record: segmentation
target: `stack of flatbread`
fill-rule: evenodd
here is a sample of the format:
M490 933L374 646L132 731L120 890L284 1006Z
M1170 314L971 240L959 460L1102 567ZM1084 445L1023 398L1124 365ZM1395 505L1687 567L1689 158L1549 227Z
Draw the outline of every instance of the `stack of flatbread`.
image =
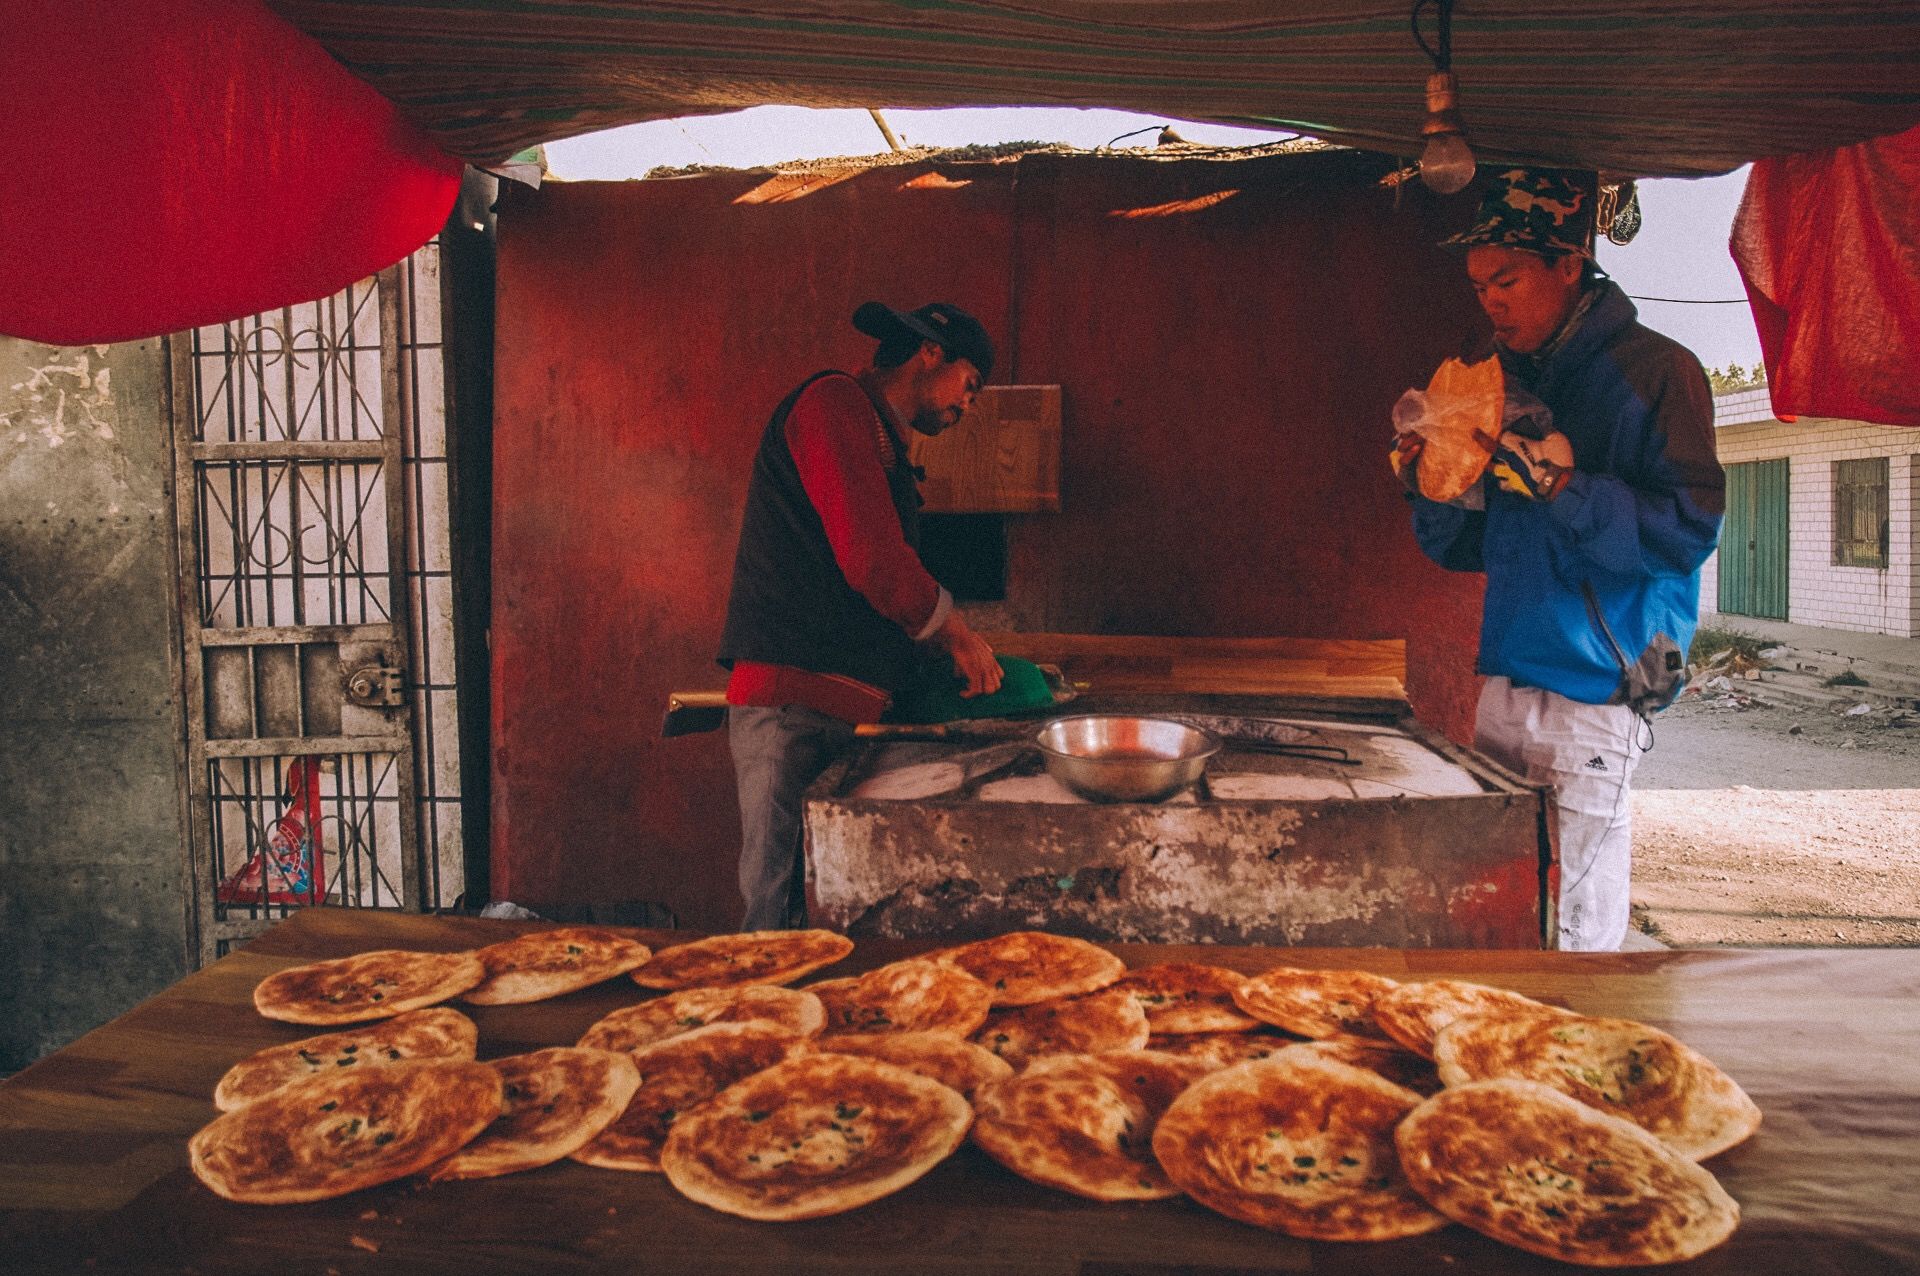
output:
M1697 1255L1731 1235L1740 1211L1702 1162L1755 1132L1760 1110L1716 1064L1665 1032L1631 1021L1583 1015L1504 989L1454 980L1398 982L1370 972L1277 966L1250 976L1222 967L1175 962L1132 970L1099 945L1036 931L1013 932L799 988L784 986L853 952L851 940L819 930L720 936L651 952L634 938L598 928L556 928L466 953L373 952L278 972L255 989L261 1013L293 1024L358 1025L269 1047L233 1064L214 1092L221 1115L192 1138L189 1160L201 1181L229 1200L270 1203L318 1200L416 1174L444 1182L524 1172L559 1163L661 1173L688 1199L750 1219L804 1220L861 1206L913 1184L968 1137L1018 1176L1096 1201L1188 1196L1225 1216L1308 1240L1363 1241L1412 1236L1457 1222L1531 1253L1588 1265L1666 1263ZM569 1043L476 1063L481 1031L469 1016L434 1004L457 997L478 1008L559 996L624 973L655 994L606 1015Z

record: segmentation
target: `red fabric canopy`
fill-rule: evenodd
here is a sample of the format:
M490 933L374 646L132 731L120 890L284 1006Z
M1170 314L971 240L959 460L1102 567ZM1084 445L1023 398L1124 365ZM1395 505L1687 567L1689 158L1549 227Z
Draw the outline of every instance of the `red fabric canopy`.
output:
M0 0L0 70L16 164L0 194L0 333L59 346L142 338L322 297L401 259L440 229L457 195L462 167L401 117L390 102L335 62L316 42L252 0Z
M1842 418L1892 425L1920 425L1920 130L1916 129L1823 153L1760 160L1754 164L1732 230L1732 250L1745 284L1761 341L1775 415Z

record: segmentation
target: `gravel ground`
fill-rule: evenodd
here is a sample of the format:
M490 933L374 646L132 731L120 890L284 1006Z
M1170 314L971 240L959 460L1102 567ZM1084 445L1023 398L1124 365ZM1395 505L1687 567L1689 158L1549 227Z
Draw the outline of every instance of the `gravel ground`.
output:
M1829 710L1780 706L1742 709L1727 700L1688 699L1657 717L1655 749L1644 758L1634 779L1634 921L1643 932L1671 945L1812 946L1920 945L1920 719L1879 712L1849 718Z

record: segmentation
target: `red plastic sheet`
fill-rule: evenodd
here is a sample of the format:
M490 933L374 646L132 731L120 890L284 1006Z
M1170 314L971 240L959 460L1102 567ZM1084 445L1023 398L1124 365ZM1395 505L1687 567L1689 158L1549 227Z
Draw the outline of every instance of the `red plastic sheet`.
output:
M1775 415L1832 417L1891 425L1920 426L1920 128L1833 151L1760 160L1753 165L1732 230L1732 252L1743 277L1759 333Z
M325 296L404 257L440 229L458 192L461 166L400 117L391 103L336 62L314 41L252 0L0 0L0 66L13 164L0 193L0 333L60 346L149 337Z

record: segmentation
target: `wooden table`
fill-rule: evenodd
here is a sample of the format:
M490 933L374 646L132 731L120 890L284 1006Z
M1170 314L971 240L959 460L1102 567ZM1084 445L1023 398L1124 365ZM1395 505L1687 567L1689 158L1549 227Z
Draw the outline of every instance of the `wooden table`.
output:
M1453 1227L1423 1238L1375 1245L1309 1244L1235 1223L1185 1200L1100 1205L1022 1181L968 1147L901 1193L849 1214L798 1224L756 1224L681 1199L661 1176L594 1169L567 1162L508 1178L424 1187L399 1183L312 1206L246 1207L218 1200L188 1173L185 1140L215 1114L208 1097L223 1070L246 1053L314 1031L259 1018L249 1002L256 981L285 966L376 948L465 949L531 929L527 924L311 909L0 1086L0 1270L363 1273L579 1270L658 1273L831 1272L914 1273L1011 1272L1067 1276L1235 1276L1271 1272L1409 1273L1570 1271ZM1399 978L1476 977L1587 1012L1626 1015L1665 1027L1713 1057L1745 1085L1767 1114L1756 1138L1709 1163L1745 1211L1734 1239L1684 1270L1727 1274L1920 1271L1920 950L1693 951L1600 955L1512 952L1115 947L1132 964L1195 958L1253 972L1278 963L1366 967ZM573 1040L595 1018L641 995L624 979L544 1004L465 1008L480 1025L482 1058ZM851 973L928 946L914 941L870 941L835 973Z

